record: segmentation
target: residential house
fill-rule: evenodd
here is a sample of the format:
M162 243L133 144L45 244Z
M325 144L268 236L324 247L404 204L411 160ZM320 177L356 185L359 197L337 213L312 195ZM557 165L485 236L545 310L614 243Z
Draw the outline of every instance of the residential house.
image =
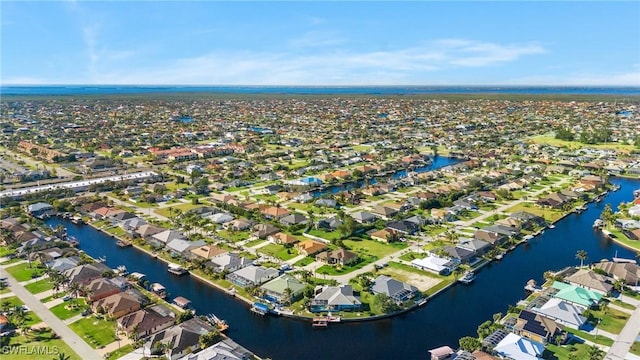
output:
M115 284L110 281L112 280L105 278L101 277L95 279L91 281L81 290L84 294L89 302L93 302L107 297L111 295L119 293L121 291L120 287Z
M340 248L335 250L327 251L322 252L316 255L316 261L324 262L330 265L343 265L341 266L349 265L358 261L359 259L358 255L355 253L347 250L343 248Z
M420 294L417 288L411 285L399 281L385 275L380 275L375 279L371 289L374 294L378 294L381 293L386 295L397 303L400 303L414 298Z
M226 276L226 279L234 284L244 288L247 287L257 286L279 275L278 270L271 268L262 267L262 266L249 265L249 266L242 268L231 273Z
M456 246L460 248L468 250L473 252L475 256L481 256L488 252L492 247L490 243L482 240L477 239L465 238L459 238Z
M136 311L118 318L117 323L118 329L125 332L128 337L134 337L138 339L146 337L152 334L170 327L175 323L175 313L165 306L163 305L155 305L148 308Z
M545 344L550 341L554 342L556 336L561 334L562 330L556 322L539 314L526 310L522 310L517 318L516 323L513 329L514 333L540 343Z
M246 219L237 219L224 224L225 228L229 230L236 231L242 231L250 229L252 225L251 221L250 221Z
M64 272L72 268L76 267L80 259L76 256L71 256L69 257L61 257L46 263L46 266L51 269L60 272Z
M258 224L254 226L252 235L261 239L265 239L270 235L272 235L278 232L280 232L280 229L272 225L268 224Z
M27 212L32 216L36 217L49 216L54 214L55 210L52 205L46 203L40 202L38 203L32 204L27 206Z
M295 246L299 253L306 256L312 256L324 250L328 247L324 244L316 241L310 240L305 240L296 244Z
M595 268L600 269L604 271L615 279L619 279L623 280L626 285L632 286L636 286L639 284L640 276L640 266L634 263L630 262L613 262L604 260L596 264L591 265Z
M382 242L389 243L393 241L395 239L399 237L398 233L394 230L387 228L383 228L385 229L377 230L371 230L367 233L371 238L371 239Z
M308 223L308 219L303 215L298 213L295 213L282 217L279 221L282 225L287 226L297 225L302 224L306 224Z
M571 303L579 305L583 307L588 308L599 304L603 296L599 293L591 290L557 281L554 281L551 287L558 291L552 295L555 298L561 299Z
M284 274L276 278L267 282L260 287L265 293L264 298L269 301L281 304L288 304L293 302L302 297L306 285L298 280L294 277L288 274Z
M531 311L553 320L557 323L576 330L581 328L586 323L587 318L582 315L586 308L582 306L556 298L552 298L539 308L533 307Z
M223 224L228 223L234 220L233 216L227 213L217 213L206 217L209 219L215 224Z
M187 354L178 360L247 360L256 358L256 356L248 350L233 341L229 338L224 338L223 340L196 353Z
M328 231L332 231L337 229L339 226L343 224L342 220L336 216L331 216L331 217L319 219L316 223L315 225L316 229L320 229Z
M613 285L610 283L610 279L607 277L596 273L590 270L586 269L580 269L575 273L569 276L567 276L564 280L570 284L586 288L600 293L604 295L608 295L613 289Z
M111 318L118 318L136 311L140 310L141 306L140 302L138 302L136 298L126 293L117 293L93 302L91 306L93 311L97 313L101 309L105 311Z
M545 349L544 344L520 336L510 332L507 336L494 347L494 352L503 358L507 358L521 360L533 360L542 358L542 355Z
M205 265L211 268L215 272L233 272L250 265L254 262L247 258L241 256L237 253L224 253L214 257L207 263Z
M451 271L451 270L457 266L454 262L448 259L441 257L433 255L429 255L424 258L420 259L413 259L410 264L418 269L430 271L439 274L444 275L448 275Z
M163 244L167 244L172 241L176 239L183 239L185 238L183 234L181 232L174 230L169 229L153 235L152 234L151 239L159 243Z
M282 232L278 232L278 233L268 236L268 240L278 244L284 244L282 245L290 244L294 244L300 241L299 240L299 239L291 235Z
M135 230L135 233L139 235L142 239L148 240L152 239L152 236L160 233L166 230L164 228L149 224L144 224L146 225L142 225Z
M358 311L362 305L359 297L354 296L352 286L347 284L339 286L321 286L316 288L315 293L315 297L311 300L310 307L311 312L351 311Z
M316 206L320 207L337 208L337 204L336 200L332 199L324 198L319 198L315 203Z
M166 355L169 360L176 360L186 355L196 351L200 348L199 341L200 337L214 330L213 326L197 317L191 319L151 335L147 342L144 345L152 355ZM165 345L167 349L163 354L153 354L152 351L158 347L155 343L161 343Z
M223 254L228 253L228 250L219 247L214 245L204 245L199 247L193 248L190 250L191 254L200 258L207 259L207 260L219 255Z
M474 238L480 240L487 242L492 245L495 246L499 245L505 242L507 238L507 236L496 233L495 232L487 231L483 229L475 230Z
M260 212L265 218L270 219L280 219L290 214L291 212L285 208L273 206L269 206L260 210Z
M77 283L84 286L84 285L88 284L95 279L101 278L103 273L107 271L111 271L111 269L105 265L101 263L91 263L77 266L64 272L65 277L69 279L69 283Z
M365 211L359 211L357 212L351 214L351 215L355 221L362 224L366 224L375 222L378 218L373 214L369 212Z
M467 263L474 257L475 253L474 251L466 249L456 246L445 246L443 250L451 258L455 260L460 263Z
M398 210L388 206L378 205L371 207L371 212L375 215L377 215L382 218L385 219L389 219L396 215L399 211Z
M391 221L386 224L386 227L396 232L401 233L407 235L413 235L420 230L420 226L413 222L405 220L398 221Z

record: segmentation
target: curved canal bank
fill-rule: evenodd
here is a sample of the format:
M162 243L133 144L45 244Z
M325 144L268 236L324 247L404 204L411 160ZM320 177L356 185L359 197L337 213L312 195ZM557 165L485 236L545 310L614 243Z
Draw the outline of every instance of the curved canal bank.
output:
M587 250L589 262L615 256L633 258L636 254L603 237L601 233L594 232L591 226L608 202L615 208L621 201L631 201L633 189L640 187L640 180L616 179L612 182L622 185L619 191L609 193L601 203L590 203L582 214L572 214L557 222L554 229L547 229L544 233L506 254L500 262L492 262L481 270L472 285L455 285L430 300L426 305L408 313L393 318L370 322L346 323L322 331L314 329L305 321L252 315L245 304L191 276L176 277L167 272L165 263L133 248L118 249L113 238L88 226L78 226L62 219L52 218L47 223L53 225L60 223L66 226L70 234L79 240L81 249L94 257L106 256L107 265L114 267L123 264L130 270L145 273L151 282L159 282L167 287L171 297L183 296L191 300L198 313L214 313L230 322L229 336L260 356L276 359L310 359L323 358L346 359L358 358L377 359L396 358L423 359L428 356L428 349L446 344L457 345L458 338L473 334L480 323L491 318L493 313L506 311L508 304L514 304L525 296L523 286L532 277L541 283L544 270L557 270L580 262L574 258L577 250Z

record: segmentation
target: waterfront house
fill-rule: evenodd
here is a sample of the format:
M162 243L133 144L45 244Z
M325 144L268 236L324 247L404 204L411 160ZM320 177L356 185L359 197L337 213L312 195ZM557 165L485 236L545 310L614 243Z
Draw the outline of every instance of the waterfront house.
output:
M318 253L327 249L327 246L323 243L311 240L305 240L296 244L295 246L299 253L306 256L312 256Z
M77 283L80 285L85 285L97 278L101 278L103 273L107 271L111 271L111 269L105 265L101 263L91 263L77 266L68 270L64 272L65 277L69 280L69 283Z
M53 215L55 212L55 210L52 205L46 203L40 202L38 203L32 204L27 206L27 211L31 216L38 217Z
M557 281L553 281L552 288L558 291L551 296L559 299L588 308L599 304L603 296L601 294L591 290Z
M609 294L613 289L613 285L610 283L610 279L607 277L596 273L590 270L586 269L580 269L575 273L571 275L566 277L564 280L570 284L586 288L600 293L605 296Z
M494 352L503 358L522 360L533 360L542 358L542 355L545 349L544 344L520 336L513 333L509 333L494 347Z
M183 234L181 232L174 230L169 229L153 235L152 234L151 239L155 241L164 245L176 239L183 239L185 238Z
M576 330L581 328L586 323L587 318L582 315L586 308L582 306L571 303L558 298L552 298L539 308L533 307L531 311L549 319L553 320L557 323Z
M640 276L640 266L634 263L630 262L615 262L604 260L602 262L596 263L592 265L594 268L602 270L615 279L619 279L623 280L626 285L631 286L636 286L639 284Z
M159 331L161 331L173 325L175 321L175 313L165 306L163 305L155 305L148 308L136 311L121 317L117 320L118 328L120 331L124 331L128 337L133 337L137 339L143 338Z
M190 249L191 254L197 257L205 259L210 259L218 255L228 253L228 250L219 247L214 245L205 245Z
M414 259L411 261L411 265L419 269L433 272L437 274L446 275L450 273L452 269L456 267L455 263L448 259L440 257L434 255L430 255L426 257L421 259Z
M86 297L88 302L93 302L107 297L111 295L119 293L121 291L120 287L113 283L112 283L110 279L100 277L91 281L81 290Z
M443 250L449 257L459 263L468 263L475 253L473 251L456 246L444 246Z
M175 239L171 241L166 245L167 250L177 254L188 254L191 250L202 246L207 243L203 240L191 241L184 239Z
M294 277L288 274L284 274L276 278L267 282L260 287L265 293L264 298L269 301L281 304L289 304L302 297L306 285L298 280Z
M355 253L347 250L343 248L339 248L339 249L327 251L322 252L316 255L316 261L324 262L330 265L343 265L341 266L349 265L358 261L359 259L358 255Z
M487 231L483 229L475 230L474 238L487 242L493 246L497 246L505 242L507 238L507 236L499 234L495 232Z
M545 317L539 314L526 310L522 310L519 315L514 326L513 331L516 334L541 343L545 344L550 341L553 342L556 336L561 334L562 330L554 320Z
M76 256L71 256L69 257L61 257L46 263L46 266L51 269L59 272L63 272L72 268L76 267L80 259Z
M456 246L460 248L468 250L473 252L475 256L482 256L491 249L491 244L485 241L477 239L467 238L460 238Z
M211 268L215 272L232 272L250 265L254 262L252 260L241 256L237 253L223 253L223 254L215 256L208 262L205 265Z
M381 293L386 295L394 301L394 302L399 303L415 298L419 293L418 289L411 285L399 281L385 275L380 275L375 279L371 289L373 294L377 294Z
M200 337L214 330L214 327L197 317L195 317L184 322L154 334L148 339L144 346L153 355L164 355L171 360L176 360L185 355L196 351L200 348L199 341ZM166 350L159 354L154 354L153 350L158 348L157 343L165 344Z
M230 339L225 337L222 341L216 343L196 353L187 354L178 360L243 360L256 359L256 356L248 350Z
M136 298L129 294L125 293L117 293L96 301L91 304L92 310L96 313L98 313L100 309L104 310L107 314L113 318L119 318L132 312L140 310L141 306L140 302L138 302Z
M529 229L535 226L545 226L546 222L543 218L534 214L524 211L515 212L510 214L510 217L520 220L522 222L522 226L520 226L524 229Z
M488 232L492 232L505 237L510 237L514 236L519 233L518 232L517 230L509 226L502 225L498 224L494 224L483 228L481 229Z
M277 269L263 267L261 266L249 265L249 266L242 268L231 273L226 276L226 279L234 284L244 288L249 287L256 286L261 284L276 277L279 273Z
M136 229L135 232L137 234L142 238L146 240L148 240L152 239L152 236L160 233L166 230L164 228L149 224L145 224Z
M354 295L352 286L347 284L339 286L320 286L315 289L315 297L311 300L310 307L310 312L352 311L356 311L360 309L361 305L360 299Z
M442 346L437 348L431 349L427 352L429 352L431 356L431 360L444 360L455 359L456 357L454 356L455 352L451 347L447 346Z

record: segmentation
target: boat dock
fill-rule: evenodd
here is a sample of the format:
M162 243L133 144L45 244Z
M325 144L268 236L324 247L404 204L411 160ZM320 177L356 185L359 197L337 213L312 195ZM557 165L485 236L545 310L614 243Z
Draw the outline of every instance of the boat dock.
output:
M170 263L169 265L168 263L168 267L167 271L175 275L183 275L189 272L188 271L188 270L182 267L181 265L175 264Z
M316 317L318 318L313 318L312 322L312 326L315 328L326 328L328 325L328 319L324 317Z
M269 313L270 311L269 306L266 304L258 302L254 302L250 310L255 313L259 315L263 316Z

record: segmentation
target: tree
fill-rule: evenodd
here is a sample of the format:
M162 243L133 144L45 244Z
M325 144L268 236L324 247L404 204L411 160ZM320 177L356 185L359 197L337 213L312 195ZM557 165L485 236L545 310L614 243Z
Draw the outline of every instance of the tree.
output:
M186 321L191 319L194 317L194 313L192 311L188 310L179 314L177 318L176 319L176 323L179 324Z
M492 316L494 324L495 323L498 323L502 317L502 313L496 313Z
M379 293L375 295L371 305L372 310L376 313L381 314L386 314L398 310L398 306L390 297L383 293Z
M285 301L287 305L291 305L293 292L291 288L287 287L286 289L285 287L284 293Z
M587 252L584 250L578 250L576 254L576 259L579 259L580 261L580 268L584 267L583 266L584 260L588 259L587 258Z
M624 280L622 279L617 279L613 284L613 288L617 291L621 293L623 291L625 284Z
M600 218L608 225L612 223L614 219L614 215L610 204L606 204L601 214Z
M467 336L459 339L459 344L461 349L471 353L472 352L481 348L482 346L482 342L478 339L474 337Z
M199 344L201 349L204 349L222 340L222 337L218 330L213 330L204 334L199 337Z
M69 360L71 359L70 355L68 355L64 353L60 352L62 353L58 353L58 356L53 358L52 360Z
M605 355L603 351L595 345L591 345L588 350L589 360L602 360L604 356Z

